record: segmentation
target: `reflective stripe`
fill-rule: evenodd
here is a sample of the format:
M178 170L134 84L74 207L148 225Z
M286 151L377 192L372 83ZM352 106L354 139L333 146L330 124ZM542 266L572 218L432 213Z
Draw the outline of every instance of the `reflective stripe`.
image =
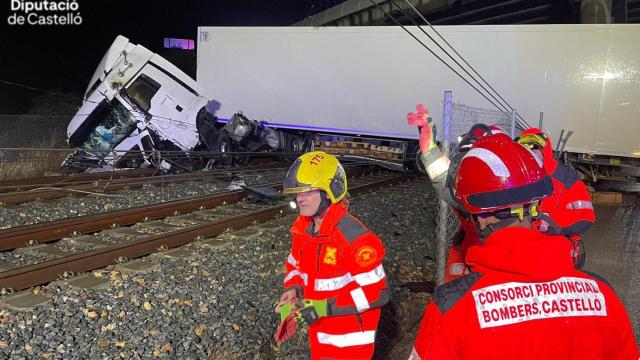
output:
M358 312L362 312L370 308L370 305L366 297L362 288L358 286L358 288L352 290L350 293Z
M378 267L368 272L362 273L352 276L351 273L347 273L339 277L323 279L315 279L315 291L334 291L342 288L354 280L361 286L365 286L376 283L384 279L386 277L382 263Z
M296 260L290 252L287 259L287 261L288 263L296 267L297 267L297 262Z
M358 274L352 277L360 286L365 286L376 283L384 279L386 275L385 274L384 269L381 263L379 266L372 270L368 272Z
M430 178L434 179L446 172L447 172L450 165L450 159L444 155L434 161L426 167L427 172Z
M589 209L593 210L593 205L591 201L585 200L577 200L567 204L566 208L572 210Z
M284 284L285 283L290 280L296 275L301 277L304 283L304 285L307 285L308 281L308 275L305 273L301 272L297 270L291 270L286 276L284 280Z
M315 279L315 291L332 291L340 289L345 286L353 280L350 273L347 273L342 276L334 278L320 279Z
M525 146L525 150L526 148L532 156L536 161L540 168L543 168L543 162L541 158L535 153L532 150Z
M317 334L319 344L331 345L342 348L344 347L371 344L373 344L375 340L375 330L370 330L372 331L368 331L349 333L340 335L336 335L319 332Z
M463 263L451 263L449 269L449 275L458 276L462 275L464 274L466 269L466 265Z
M415 346L412 350L412 351L408 360L422 360L421 358L415 349Z
M510 177L510 172L501 158L491 151L483 148L473 148L464 156L463 160L467 158L474 157L479 159L489 166L493 173L497 176L506 177Z

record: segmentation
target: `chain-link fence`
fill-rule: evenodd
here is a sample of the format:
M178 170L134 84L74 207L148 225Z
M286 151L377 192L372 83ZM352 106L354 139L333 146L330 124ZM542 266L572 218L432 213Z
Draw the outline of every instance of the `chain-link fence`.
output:
M474 124L481 123L489 125L497 125L508 134L513 134L512 129L512 114L508 114L501 111L474 107L459 103L453 102L453 97L451 92L446 92L444 99L442 108L443 130L439 138L449 158L454 158L458 153L458 142L459 137L467 133ZM451 207L443 201L440 201L439 217L437 221L438 246L437 263L437 275L438 283L442 283L445 273L448 254L455 234L458 230L460 223L458 218ZM517 125L513 125L522 130Z
M66 144L66 128L72 116L19 115L0 115L0 179L15 179L29 177L41 176L48 172L60 172L60 165L66 156L73 151Z

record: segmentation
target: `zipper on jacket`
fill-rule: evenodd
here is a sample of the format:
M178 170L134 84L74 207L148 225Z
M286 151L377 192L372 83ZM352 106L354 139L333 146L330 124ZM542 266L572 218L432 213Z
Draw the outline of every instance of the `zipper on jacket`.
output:
M320 257L322 245L320 243L317 247L317 252L316 267L316 271L319 272L320 270Z

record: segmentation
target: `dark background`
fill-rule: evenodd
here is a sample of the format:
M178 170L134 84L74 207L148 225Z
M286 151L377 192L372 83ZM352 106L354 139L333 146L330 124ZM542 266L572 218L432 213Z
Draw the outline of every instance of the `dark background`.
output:
M132 43L142 45L163 56L188 72L189 63L195 63L195 51L189 54L183 51L163 49L163 37L194 39L197 45L197 26L268 26L289 25L309 15L313 0L211 0L154 1L146 0L77 0L83 21L81 25L36 26L32 25L8 25L7 18L11 12L9 0L4 0L0 6L0 80L13 82L62 93L75 95L78 99L59 97L66 102L79 101L96 66L118 33L128 37ZM35 102L41 100L44 93L26 89L0 82L0 114L19 114L31 112Z

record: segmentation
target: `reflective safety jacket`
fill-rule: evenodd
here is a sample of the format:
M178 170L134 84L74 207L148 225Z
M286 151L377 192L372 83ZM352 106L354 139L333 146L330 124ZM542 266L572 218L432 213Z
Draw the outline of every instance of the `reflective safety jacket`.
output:
M467 261L472 270L470 274L437 288L424 316L410 360L441 359L638 359L639 355L631 325L625 308L608 283L598 276L575 269L569 255L572 246L563 236L549 236L532 229L521 227L508 227L499 230L489 236L483 245L470 248L467 254Z
M540 221L536 223L540 230L555 235L578 236L586 232L595 221L595 214L590 196L585 185L580 179L575 170L562 163L558 163L553 157L552 143L548 139L546 146L542 149L543 155L543 167L552 179L554 190L550 196L542 200L539 210L544 213Z
M312 218L299 216L291 227L292 243L291 252L286 262L285 289L295 288L299 298L318 300L328 299L328 316L321 318L309 327L309 334L312 359L330 358L335 359L369 359L373 356L375 335L380 314L380 308L389 301L390 296L382 263L385 251L380 239L357 219L348 213L346 206L341 202L330 206L325 215L320 230L314 235L314 224Z

